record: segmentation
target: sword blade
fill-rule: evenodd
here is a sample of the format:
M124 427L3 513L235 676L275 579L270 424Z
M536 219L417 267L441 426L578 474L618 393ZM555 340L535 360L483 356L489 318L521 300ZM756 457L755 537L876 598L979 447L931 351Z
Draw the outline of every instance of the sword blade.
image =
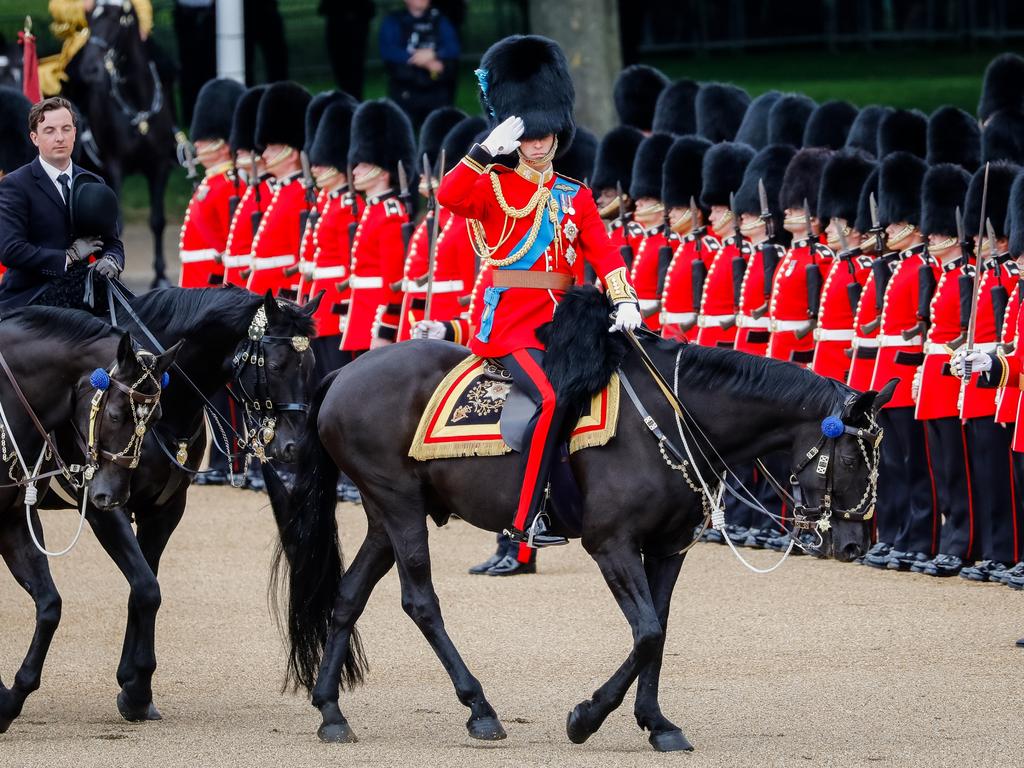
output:
M432 301L434 290L434 278L436 263L436 258L440 228L440 219L441 209L436 204L436 197L433 202L434 216L432 223L432 234L428 258L428 272L424 310L424 319L428 321L431 317ZM439 178L443 178L445 172L446 158L445 150L441 149L439 161ZM423 163L427 164L426 156ZM431 198L435 197L431 191Z

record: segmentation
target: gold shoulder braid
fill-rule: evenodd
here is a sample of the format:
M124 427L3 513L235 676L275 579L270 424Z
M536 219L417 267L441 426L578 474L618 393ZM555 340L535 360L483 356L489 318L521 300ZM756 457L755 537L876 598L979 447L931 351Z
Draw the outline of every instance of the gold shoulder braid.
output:
M490 171L489 174L496 201L506 217L498 243L493 247L488 244L482 224L477 220L469 220L474 248L479 257L492 267L501 267L513 264L522 259L534 244L538 235L545 213L557 231L558 225L557 206L548 188L540 185L524 208L516 209L508 204L502 192L498 175ZM522 248L504 259L494 259L493 256L508 239L514 226L509 224L509 220L519 220L527 217L532 213L534 217L529 233ZM555 237L555 242L559 243L559 238Z

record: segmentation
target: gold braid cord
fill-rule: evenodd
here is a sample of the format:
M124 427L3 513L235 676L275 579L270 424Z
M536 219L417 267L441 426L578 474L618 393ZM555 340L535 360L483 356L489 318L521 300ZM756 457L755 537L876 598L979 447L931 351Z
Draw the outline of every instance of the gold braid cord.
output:
M498 242L493 248L488 244L482 224L477 220L469 220L475 251L488 265L495 267L503 267L516 263L526 255L535 243L545 214L557 229L558 225L557 209L549 189L540 185L525 207L517 209L508 204L502 192L498 175L493 172L489 174L496 201L506 217L506 223ZM534 217L528 236L520 249L505 259L494 259L493 254L501 247L511 234L512 228L508 226L508 219L517 220L524 219L532 213Z

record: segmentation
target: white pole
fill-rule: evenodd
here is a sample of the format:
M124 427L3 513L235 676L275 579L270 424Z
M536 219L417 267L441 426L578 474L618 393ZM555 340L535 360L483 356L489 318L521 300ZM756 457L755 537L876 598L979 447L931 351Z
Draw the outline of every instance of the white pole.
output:
M217 77L233 79L244 84L245 80L244 29L243 0L216 0L216 29Z

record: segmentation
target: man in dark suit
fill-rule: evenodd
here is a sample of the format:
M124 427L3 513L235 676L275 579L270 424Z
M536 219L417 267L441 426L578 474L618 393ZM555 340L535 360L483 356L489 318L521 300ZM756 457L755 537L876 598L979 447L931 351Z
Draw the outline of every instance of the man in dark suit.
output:
M77 119L68 101L55 96L32 106L29 115L29 136L39 152L38 158L0 179L0 261L8 268L0 284L0 312L37 302L46 291L58 283L84 281L85 270L92 268L101 276L112 278L120 274L124 266L124 248L116 233L75 232L70 207L74 189L83 183L103 181L99 177L74 165L71 160L76 136ZM89 266L90 257L95 257L96 265Z

